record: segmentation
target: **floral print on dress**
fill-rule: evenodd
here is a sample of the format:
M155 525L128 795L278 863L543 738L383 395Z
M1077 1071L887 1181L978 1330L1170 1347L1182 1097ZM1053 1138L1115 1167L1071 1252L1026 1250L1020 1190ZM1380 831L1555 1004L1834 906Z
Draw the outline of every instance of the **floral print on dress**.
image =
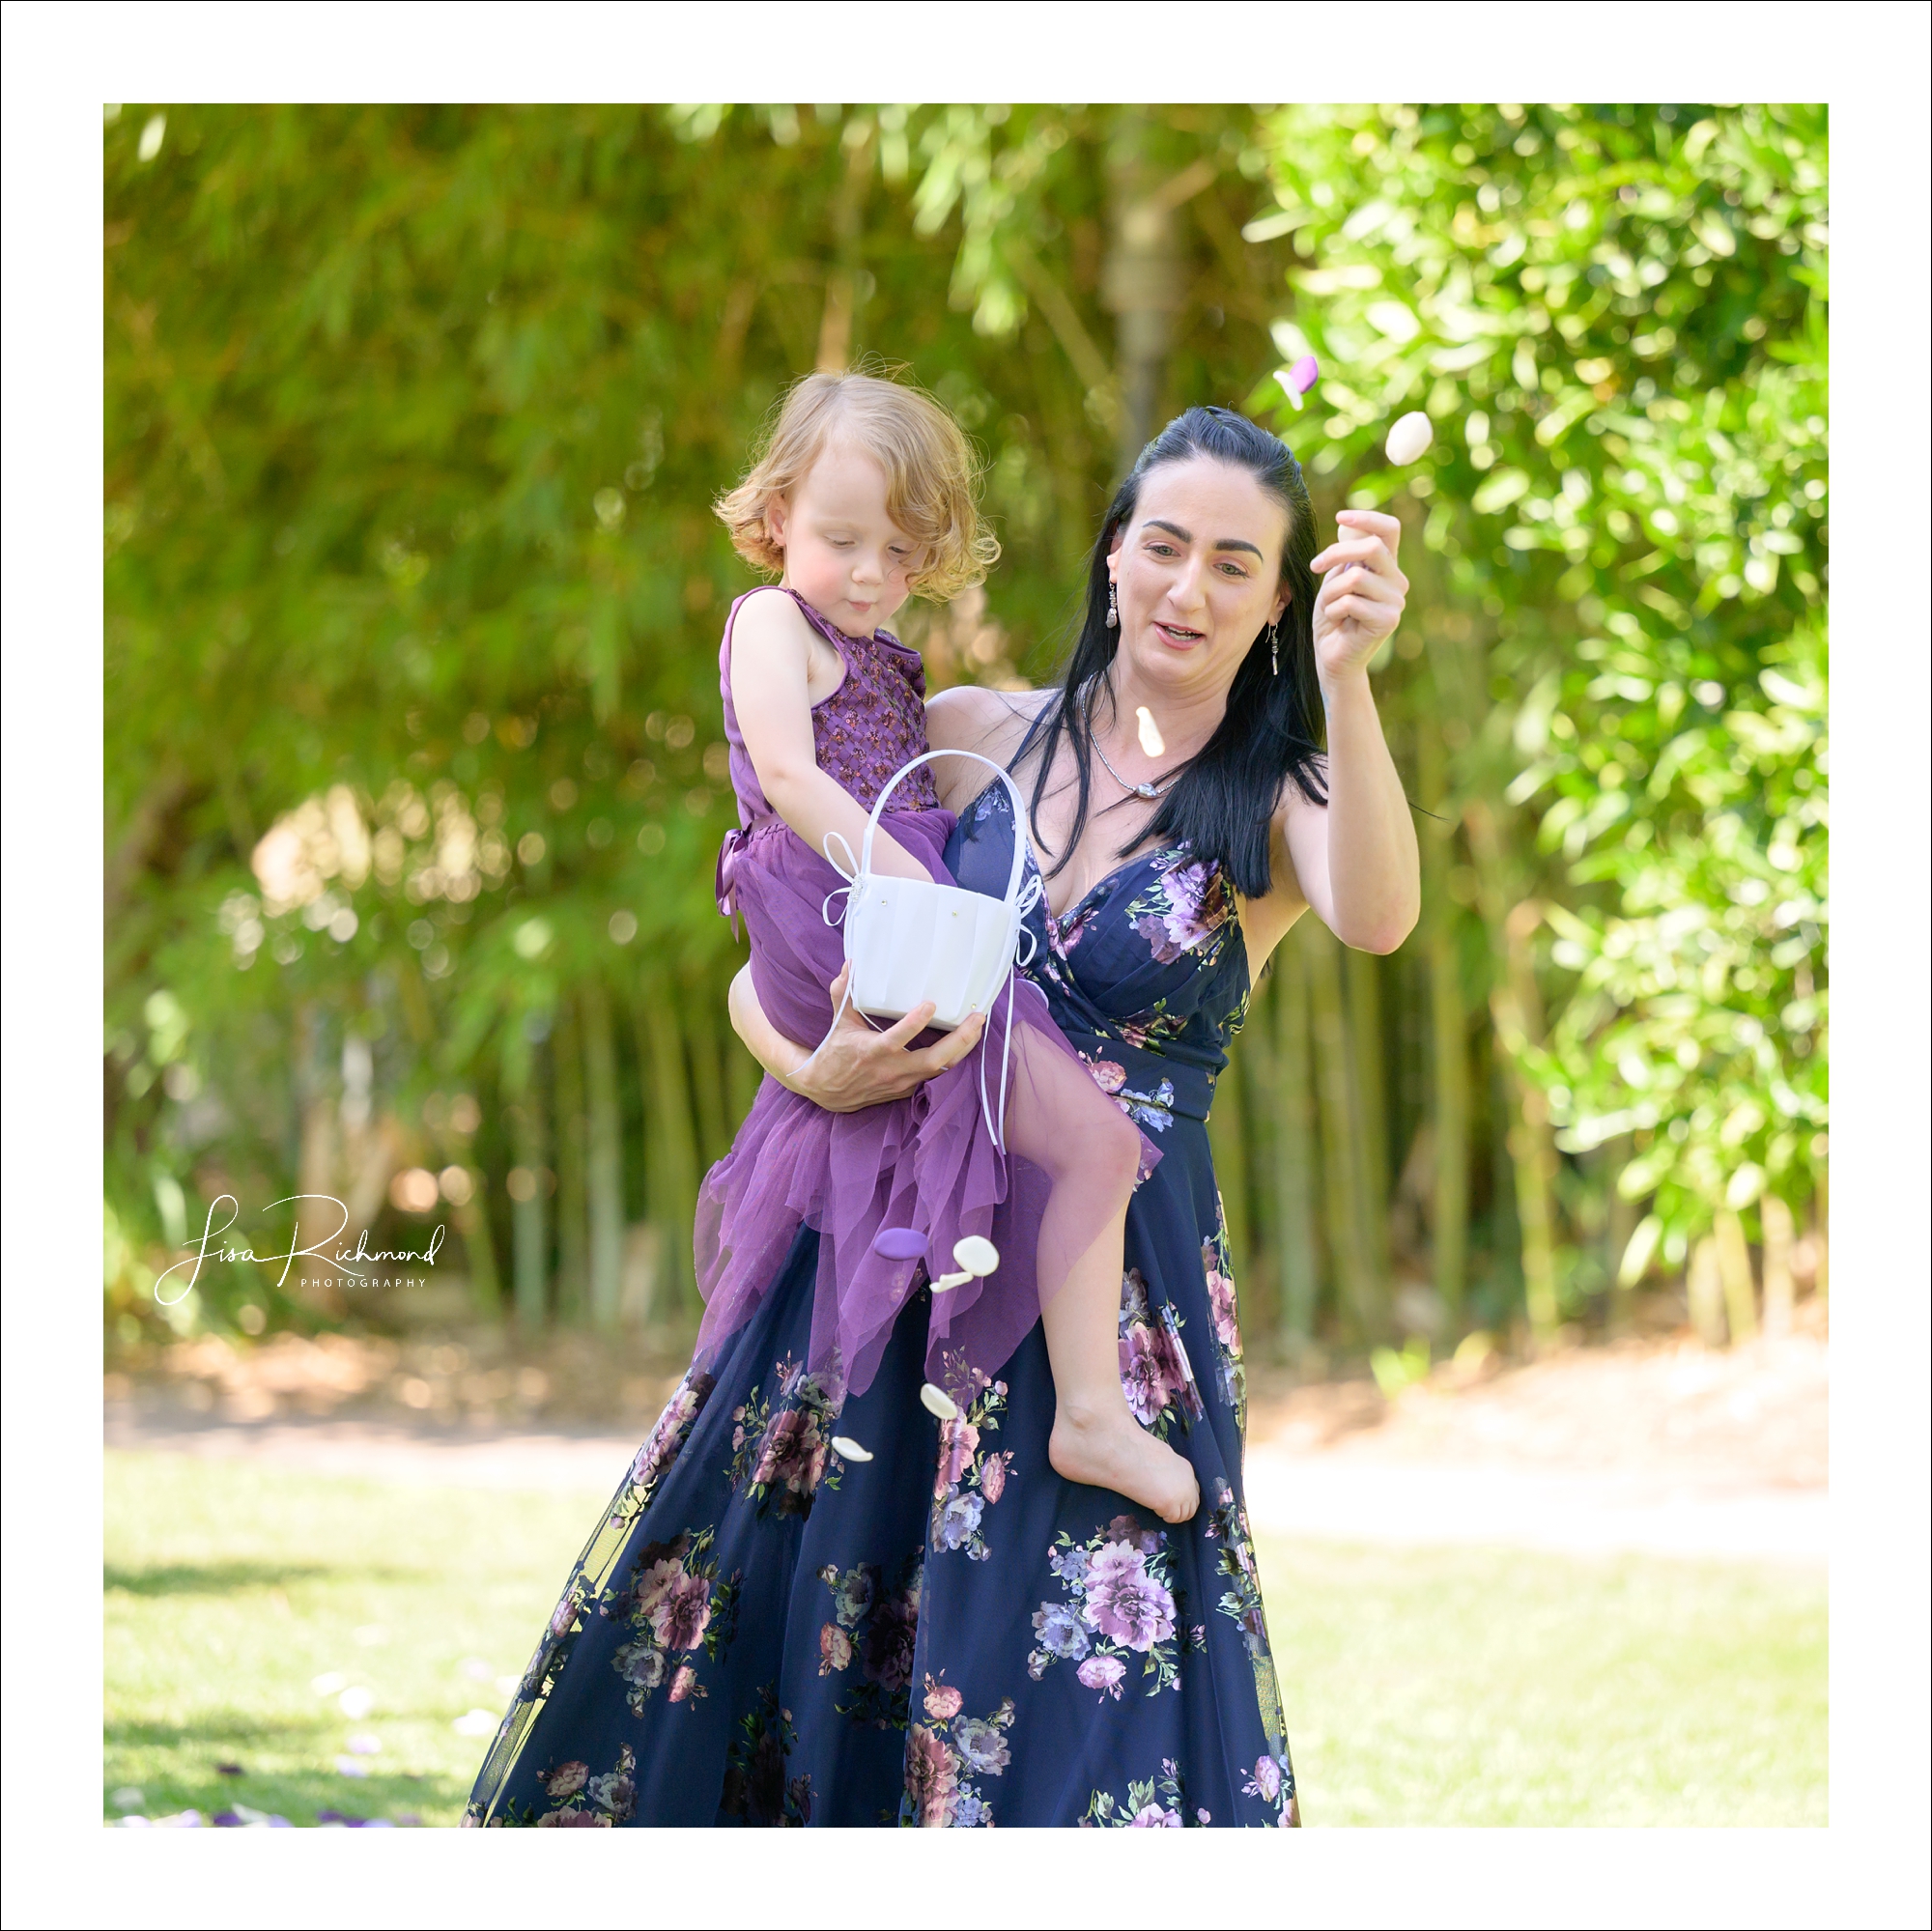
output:
M909 1732L905 1765L905 1792L899 1823L918 1828L991 1828L996 1820L977 1779L1001 1775L1012 1759L1006 1734L1014 1720L1015 1703L1006 1697L988 1718L964 1717L962 1692L943 1682L944 1671L938 1679L928 1673L924 1680L923 1709L926 1720L915 1723Z
M1151 1123L1165 1158L1130 1206L1122 1268L1128 1375L1146 1420L1196 1467L1205 1507L1184 1526L1136 1511L1094 1532L1123 1502L1059 1480L1044 1454L1054 1405L1052 1371L1037 1329L991 1382L952 1384L963 1426L942 1432L919 1403L926 1357L919 1335L893 1344L865 1395L804 1386L795 1365L810 1347L816 1248L801 1240L752 1324L680 1390L592 1530L470 1796L470 1823L558 1821L548 1828L987 1826L1177 1827L1296 1824L1298 1818L1280 1697L1239 1492L1239 1424L1222 1404L1239 1390L1240 1333L1205 1120L1247 993L1247 954L1220 886L1188 872L1185 854L1148 852L1124 865L1065 920L1057 953L1040 906L1027 915L1037 948L1028 972L1101 1081ZM1005 790L986 793L985 838L955 838L946 861L963 885L1004 893L1012 851ZM647 1609L648 1587L615 1620L597 1614L603 1591L669 1554L683 1537L682 1574L718 1564L708 1594L669 1584ZM878 1452L833 1495L832 1434L850 1434ZM1183 1356L1214 1425L1188 1425ZM634 1713L619 1649L629 1669L660 1678Z
M837 1491L845 1464L830 1446L830 1434L839 1408L823 1380L787 1355L773 1365L778 1399L767 1402L760 1383L733 1412L732 1458L728 1473L729 1486L744 1492L761 1514L809 1517L819 1487Z
M574 1574L554 1610L521 1680L505 1724L512 1720L517 1705L545 1695L563 1670L582 1628L582 1619L587 1592L581 1575Z
M716 1383L712 1375L690 1368L635 1458L626 1480L613 1500L611 1520L612 1527L622 1527L641 1514L658 1485L685 1444Z
M1276 1808L1276 1824L1293 1828L1300 1823L1294 1778L1281 1720L1278 1688L1267 1634L1249 1526L1244 1510L1225 1479L1217 1480L1215 1503L1203 1533L1208 1540L1220 1542L1219 1568L1228 1584L1216 1607L1237 1625L1255 1673L1257 1692L1269 1746L1243 1790Z
M1245 1516L1225 1479L1217 1484L1217 1497L1208 1537L1221 1541L1219 1562L1223 1576L1231 1585L1217 1604L1220 1612L1234 1619L1241 1629L1244 1644L1252 1659L1268 1655L1268 1643L1251 1538Z
M1160 1776L1129 1781L1125 1802L1120 1802L1109 1792L1094 1790L1086 1814L1079 1819L1081 1828L1175 1828L1207 1826L1211 1823L1210 1815L1205 1808L1188 1815L1182 1778L1175 1760L1163 1759Z
M507 1827L562 1828L609 1828L628 1822L634 1812L636 1800L636 1755L630 1745L622 1745L612 1771L593 1776L586 1762L572 1760L539 1773L538 1786L553 1807L539 1813L533 1804L519 1813L513 1803L498 1822Z
M1037 1643L1028 1658L1028 1675L1038 1681L1055 1662L1073 1662L1078 1681L1103 1700L1122 1701L1133 1659L1140 1656L1139 1675L1151 1679L1147 1695L1179 1686L1179 1655L1189 1643L1165 1533L1148 1528L1135 1517L1123 1513L1083 1544L1075 1544L1064 1529L1047 1554L1049 1567L1067 1591L1065 1601L1043 1601L1032 1618Z
M1092 1057L1082 1052L1095 1082L1136 1124L1155 1133L1166 1132L1174 1123L1175 1088L1172 1080L1164 1078L1147 1091L1128 1088L1126 1069L1117 1062Z
M901 1564L890 1589L883 1586L878 1566L861 1563L841 1574L834 1564L819 1569L818 1576L832 1590L834 1617L820 1627L819 1639L819 1676L844 1675L857 1665L861 1676L850 1697L834 1705L838 1714L868 1728L904 1730L909 1720L910 1688L918 1629L922 1560L917 1550Z
M1285 1749L1277 1753L1265 1753L1258 1758L1252 1775L1242 1786L1243 1794L1255 1797L1277 1811L1276 1825L1283 1828L1293 1828L1299 1823L1291 1766Z
M1127 905L1126 916L1158 963L1171 963L1189 952L1200 958L1204 967L1212 966L1231 932L1238 929L1235 892L1223 869L1213 862L1197 859L1184 845L1154 855L1151 878Z
M1235 1414L1237 1427L1244 1431L1247 1411L1245 1373L1235 1285L1225 1217L1217 1200L1217 1223L1214 1235L1203 1241L1201 1251L1216 1353L1216 1379L1221 1397Z
M813 1803L810 1775L786 1778L787 1760L798 1743L790 1710L780 1706L775 1683L760 1690L757 1706L744 1717L729 1753L720 1800L720 1813L757 1828L795 1828L809 1825Z
M720 1583L716 1562L707 1558L716 1531L710 1527L686 1531L671 1541L647 1544L633 1561L625 1588L606 1592L599 1612L611 1620L630 1622L632 1636L611 1657L611 1667L626 1684L626 1703L639 1717L655 1690L668 1686L669 1703L695 1702L708 1693L696 1677L695 1654L700 1647L708 1658L722 1661L733 1636L742 1577L738 1573Z
M1013 1455L985 1447L985 1437L997 1431L1008 1395L1007 1384L969 1365L961 1354L945 1354L945 1389L960 1412L941 1422L930 1522L930 1543L935 1551L962 1551L972 1560L985 1561L992 1553L983 1532L985 1511L998 1502L1004 1493Z
M1164 1300L1156 1313L1151 1307L1147 1284L1138 1268L1129 1268L1123 1277L1118 1342L1122 1385L1134 1417L1158 1439L1165 1440L1176 1424L1184 1429L1206 1411L1180 1334L1181 1320Z

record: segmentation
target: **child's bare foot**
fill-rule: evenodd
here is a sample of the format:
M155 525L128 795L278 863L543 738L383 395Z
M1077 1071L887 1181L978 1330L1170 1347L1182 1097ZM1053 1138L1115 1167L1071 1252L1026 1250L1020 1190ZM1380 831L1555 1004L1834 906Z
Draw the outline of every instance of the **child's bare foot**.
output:
M1049 1442L1049 1462L1064 1479L1115 1491L1157 1514L1165 1522L1179 1523L1191 1519L1200 1506L1199 1485L1188 1461L1140 1428L1122 1402L1117 1415L1059 1407Z

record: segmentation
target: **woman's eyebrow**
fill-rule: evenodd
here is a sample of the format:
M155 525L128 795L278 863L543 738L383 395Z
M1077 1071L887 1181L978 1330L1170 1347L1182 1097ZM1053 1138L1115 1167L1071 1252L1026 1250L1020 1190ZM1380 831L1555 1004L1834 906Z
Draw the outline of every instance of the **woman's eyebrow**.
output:
M1217 541L1213 547L1216 551L1245 551L1265 561L1264 554L1257 545L1242 539L1224 538ZM1165 530L1186 544L1193 541L1191 533L1180 526L1165 520L1150 519L1145 526Z

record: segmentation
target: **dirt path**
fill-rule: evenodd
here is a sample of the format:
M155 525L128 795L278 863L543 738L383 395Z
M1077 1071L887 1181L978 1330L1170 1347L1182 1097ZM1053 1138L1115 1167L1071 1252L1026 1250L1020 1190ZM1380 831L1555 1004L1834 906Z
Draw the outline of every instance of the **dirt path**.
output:
M1279 1372L1255 1375L1246 1474L1250 1513L1264 1534L1392 1544L1467 1544L1823 1565L1828 1549L1827 1455L1828 1342L1817 1330L1717 1354L1682 1339L1580 1349L1524 1366L1440 1372L1388 1404L1367 1380L1295 1385ZM627 1376L595 1425L572 1430L550 1415L553 1371L454 1364L446 1344L440 1355L451 1378L494 1377L462 1409L409 1367L394 1349L374 1363L337 1347L303 1344L238 1356L203 1349L191 1373L108 1377L105 1434L109 1447L261 1459L320 1473L435 1485L607 1493L614 1487L672 1377L660 1363Z

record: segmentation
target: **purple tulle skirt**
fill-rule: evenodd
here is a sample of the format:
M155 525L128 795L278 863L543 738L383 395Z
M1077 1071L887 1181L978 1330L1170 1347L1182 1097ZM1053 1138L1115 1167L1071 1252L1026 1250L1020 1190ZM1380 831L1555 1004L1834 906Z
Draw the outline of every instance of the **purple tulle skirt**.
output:
M930 1275L952 1271L952 1245L969 1234L990 1238L1002 1257L995 1273L933 1295L926 1364L929 1378L966 1398L977 1375L995 1374L1034 1325L1041 1308L1121 1208L1124 1192L1152 1171L1160 1153L1095 1084L1086 1065L1051 1020L1044 994L1018 974L996 995L980 1043L964 1060L903 1099L846 1114L830 1114L766 1077L728 1154L706 1175L696 1212L696 1272L706 1306L697 1345L700 1362L753 1317L779 1274L801 1223L820 1234L809 1368L841 1398L868 1385L901 1307L926 1275L919 1262L895 1261L872 1251L881 1228L909 1227L927 1236ZM787 1036L810 1045L825 1036L834 1016L828 989L843 964L843 936L824 919L825 900L846 882L779 819L734 841L728 891L750 937L753 984L766 1016ZM882 827L941 883L953 882L941 858L954 814L936 809L883 813ZM981 1076L997 1121L1000 1071L1011 1013L1003 1153L981 1111Z

